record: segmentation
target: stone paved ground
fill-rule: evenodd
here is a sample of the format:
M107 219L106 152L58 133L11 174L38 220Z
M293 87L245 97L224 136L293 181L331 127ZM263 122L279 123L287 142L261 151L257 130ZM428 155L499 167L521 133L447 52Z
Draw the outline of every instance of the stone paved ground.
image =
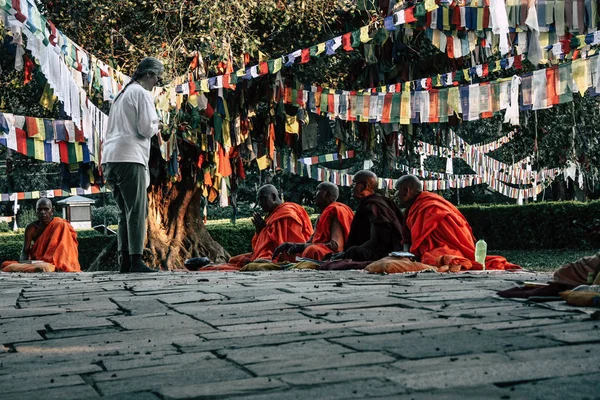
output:
M266 273L173 273L126 275L98 273L32 275L0 274L0 398L4 400L20 399L191 399L214 398L247 399L523 399L600 399L599 321L593 311L569 307L560 302L540 304L498 299L494 293L524 280L547 281L550 275L521 273L440 275L433 273L379 276L356 272L289 271Z

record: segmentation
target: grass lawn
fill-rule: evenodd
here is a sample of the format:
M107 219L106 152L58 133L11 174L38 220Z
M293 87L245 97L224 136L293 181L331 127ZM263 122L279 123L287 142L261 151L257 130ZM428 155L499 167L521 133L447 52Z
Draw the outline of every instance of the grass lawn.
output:
M501 255L507 258L511 262L520 265L525 269L539 271L553 271L562 265L576 260L582 257L594 255L596 251L592 250L554 249L542 249L538 250L490 250L487 254L494 255Z

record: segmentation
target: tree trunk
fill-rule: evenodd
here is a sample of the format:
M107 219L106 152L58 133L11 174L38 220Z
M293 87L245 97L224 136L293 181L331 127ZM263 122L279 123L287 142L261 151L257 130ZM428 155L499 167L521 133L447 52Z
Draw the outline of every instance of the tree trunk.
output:
M167 182L152 187L149 197L147 224L147 236L143 260L151 267L166 270L184 269L184 259L196 257L207 257L213 262L225 262L229 259L229 255L220 244L213 240L205 227L200 207L201 190L194 186L187 188L184 182L173 183ZM118 270L117 249L117 239L105 248L87 271Z

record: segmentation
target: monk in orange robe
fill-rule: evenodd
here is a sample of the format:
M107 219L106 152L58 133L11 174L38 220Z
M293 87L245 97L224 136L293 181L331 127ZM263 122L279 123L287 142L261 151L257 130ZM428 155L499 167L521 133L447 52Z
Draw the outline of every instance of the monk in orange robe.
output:
M290 202L282 202L276 188L269 184L261 187L258 192L258 204L267 215L265 219L255 212L252 219L256 232L252 240L253 252L232 257L228 263L241 267L250 262L271 262L274 250L280 245L286 242L305 242L313 235L313 230L309 215L300 205Z
M413 175L407 175L398 179L396 186L396 195L400 205L405 211L406 225L410 231L411 243L410 250L422 263L441 267L450 266L451 271L463 269L483 269L483 266L475 261L475 240L470 226L467 220L454 205L437 194L422 191L422 186L417 177ZM509 263L503 256L487 256L485 262L486 269L520 269L517 265Z
M302 257L317 260L323 260L326 255L332 253L337 253L343 249L349 233L354 213L351 208L346 205L336 201L339 196L339 189L335 184L328 182L322 182L317 187L317 191L315 197L315 206L322 212L315 223L316 227L313 236L305 243L295 243L287 242L276 248L273 257L276 258L282 253L290 255L301 254Z
M64 272L80 272L81 270L78 258L78 245L76 232L69 222L61 218L54 216L54 209L50 200L46 198L41 198L36 205L36 213L39 219L26 226L24 244L21 256L19 262L15 261L7 261L2 264L2 270L14 270L14 264L22 265L32 263L32 261L41 261L53 265L56 270Z

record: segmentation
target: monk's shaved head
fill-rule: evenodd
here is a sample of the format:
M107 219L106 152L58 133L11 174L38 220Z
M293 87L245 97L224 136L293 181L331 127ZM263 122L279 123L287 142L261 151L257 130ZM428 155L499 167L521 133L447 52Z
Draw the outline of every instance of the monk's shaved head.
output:
M50 208L53 208L52 202L47 198L40 198L36 203L36 209L39 208L42 204Z
M361 181L365 181L372 190L376 190L378 187L378 180L376 174L371 171L367 170L361 170L354 175L353 180L353 181L357 182Z
M258 193L258 202L263 211L269 213L273 211L276 207L282 203L277 190L275 186L270 184L266 184L259 188Z
M36 213L39 222L43 225L47 225L54 217L54 209L52 203L49 199L45 198L40 198L36 203Z
M325 192L332 200L332 201L336 201L338 199L339 195L339 190L338 186L330 182L322 182L317 186L317 190L321 190Z
M404 175L398 179L395 186L396 188L396 196L399 202L400 206L405 208L410 206L422 191L422 185L418 177L414 175Z
M396 189L397 189L401 186L410 188L416 191L422 191L422 185L420 181L417 176L413 175L404 175L397 180L396 185Z
M274 185L270 184L266 184L266 185L261 186L258 191L258 195L260 196L261 194L274 195L277 197L279 197L278 191L276 187Z
M353 196L357 199L361 199L370 196L375 193L378 186L378 182L377 177L373 172L366 170L362 170L353 175Z
M337 200L339 196L339 191L338 187L334 184L329 182L321 182L317 187L317 191L315 195L315 204L318 209L322 211L328 206Z

